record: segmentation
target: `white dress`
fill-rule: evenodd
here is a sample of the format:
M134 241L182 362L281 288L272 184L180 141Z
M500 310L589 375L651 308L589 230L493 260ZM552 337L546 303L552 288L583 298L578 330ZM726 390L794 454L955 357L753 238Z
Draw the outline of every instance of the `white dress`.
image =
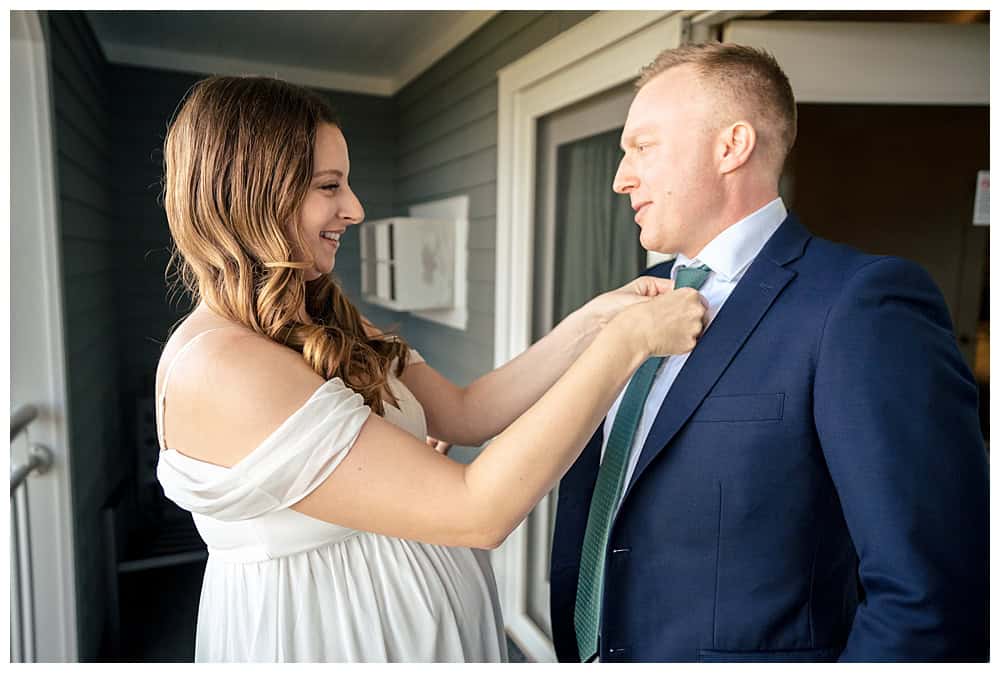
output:
M209 552L199 606L195 661L310 662L499 662L506 661L506 643L494 576L486 551L416 542L333 525L289 509L324 481L348 453L370 412L360 396L336 378L327 381L287 420L247 456L229 469L200 461L168 448L161 451L156 473L166 496L191 513ZM423 442L427 431L422 407L410 391L394 376L389 382L401 409L386 404L385 418ZM164 395L174 363L204 332L188 342L174 358L163 382ZM413 350L410 363L424 361Z

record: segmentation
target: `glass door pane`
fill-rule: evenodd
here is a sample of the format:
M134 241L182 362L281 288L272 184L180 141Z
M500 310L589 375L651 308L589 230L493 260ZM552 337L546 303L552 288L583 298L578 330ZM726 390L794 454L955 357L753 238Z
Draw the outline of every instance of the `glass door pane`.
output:
M538 126L534 274L532 339L537 340L549 332L554 325L596 295L627 283L646 267L646 252L641 248L628 197L612 192L612 182L622 155L619 145L621 130L634 89L628 84L541 119ZM549 610L549 571L558 489L554 489L530 514L527 521L527 551L524 562L527 617L551 640L551 626Z

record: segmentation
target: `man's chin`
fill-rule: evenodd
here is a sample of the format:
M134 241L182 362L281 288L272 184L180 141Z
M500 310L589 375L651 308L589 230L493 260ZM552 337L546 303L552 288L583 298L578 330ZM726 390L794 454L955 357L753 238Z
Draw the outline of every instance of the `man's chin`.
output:
M673 254L674 251L669 249L669 246L660 241L654 240L649 240L645 235L644 231L640 233L639 241L642 248L648 252L652 252L662 254Z

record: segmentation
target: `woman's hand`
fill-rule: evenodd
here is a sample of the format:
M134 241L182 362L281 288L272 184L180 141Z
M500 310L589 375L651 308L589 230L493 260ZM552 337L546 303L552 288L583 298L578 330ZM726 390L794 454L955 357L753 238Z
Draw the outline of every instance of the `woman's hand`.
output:
M692 288L682 288L636 302L618 314L611 323L611 327L618 330L624 339L632 340L632 345L647 356L661 356L681 354L693 350L707 323L708 317L707 303L702 295Z
M621 311L631 306L662 294L671 292L674 287L673 281L650 276L641 276L619 288L599 295L591 300L581 309L597 328L603 328Z

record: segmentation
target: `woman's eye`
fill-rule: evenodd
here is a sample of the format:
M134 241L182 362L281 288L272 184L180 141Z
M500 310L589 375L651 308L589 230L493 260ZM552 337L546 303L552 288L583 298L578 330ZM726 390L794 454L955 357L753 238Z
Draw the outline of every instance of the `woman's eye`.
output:
M339 183L330 183L332 184L322 185L321 189L333 191L340 187Z
M637 145L637 150L639 153L643 153L648 149L649 145L644 143L645 144L641 144Z

